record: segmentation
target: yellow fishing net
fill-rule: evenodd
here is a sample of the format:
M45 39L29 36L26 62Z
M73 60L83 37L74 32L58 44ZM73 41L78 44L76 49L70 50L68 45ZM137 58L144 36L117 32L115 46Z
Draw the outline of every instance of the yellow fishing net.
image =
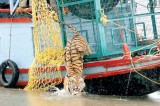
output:
M48 0L32 0L32 15L34 26L33 28L34 42L35 58L30 67L29 72L29 80L28 84L25 88L25 90L47 90L52 86L54 86L62 82L62 78L60 70L60 66L63 62L64 60L64 56L63 58L64 51L62 45L60 34L60 28L59 23L55 22L53 19L53 18L57 20L58 20L58 16L55 11L51 10L49 6L46 1Z

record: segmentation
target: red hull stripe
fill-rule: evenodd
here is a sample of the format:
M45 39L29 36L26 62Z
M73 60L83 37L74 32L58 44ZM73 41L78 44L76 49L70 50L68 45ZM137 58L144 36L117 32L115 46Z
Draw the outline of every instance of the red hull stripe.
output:
M129 65L130 64L130 60L126 59L122 59L118 60L114 60L104 61L100 61L89 63L84 64L84 68L93 67L100 66L104 66L106 68L120 66Z
M129 68L129 69L115 70L103 72L92 74L88 75L84 75L86 76L85 79L96 78L98 78L105 77L118 75L125 74L132 72L135 72L134 69ZM145 68L147 72L147 69L149 72L149 69L153 69L158 67L159 65L160 67L160 63L156 63L158 64L147 65L136 69L137 72L142 71L142 68L144 70Z
M27 12L25 11L29 12L32 12L32 9L30 8L24 9L22 8L20 12ZM9 14L10 10L11 9L0 9L0 12L8 12ZM18 11L19 11L19 10L18 9Z
M84 64L84 68L95 67L99 66L103 66L105 68L109 68L113 67L122 66L130 65L130 60L126 59L120 59L122 60L117 60L103 61L99 61L90 63L86 63ZM147 62L152 60L152 61L160 59L159 55L158 57L153 57L152 59L146 60L148 59L143 59L143 58L136 62L136 59L134 59L134 63L138 64L137 63ZM28 70L30 69L20 69L20 73L28 73ZM60 67L62 71L66 70L66 67L64 66L62 66ZM12 72L9 70L8 70L5 72L9 74ZM40 69L40 72L42 70L42 73L44 70L48 70L47 69ZM147 68L151 67L147 65ZM158 62L157 64L159 64Z
M28 73L28 70L30 69L19 69L19 72L22 73ZM10 74L12 74L12 71L10 70L6 70L5 73Z
M129 61L130 60L123 59L122 60L118 60L104 61L96 62L88 63L84 64L85 68L92 67L100 66L109 67L107 68L112 67L121 66L125 66L129 64L130 64ZM85 77L86 79L95 78L105 77L118 75L125 74L132 72L136 72L131 68L127 68L127 69L114 70L110 71L102 72L92 74L84 75L87 77ZM144 71L144 69L148 70L146 69L153 69L160 66L160 63L158 62L153 64L147 65L145 65L136 69L136 71L142 71L142 68ZM151 59L140 59L140 61L134 63L140 63L147 62L152 60L152 61L160 59L159 55L158 57L154 57ZM28 81L19 81L17 85L19 86L23 86L27 85ZM27 74L29 69L20 69L20 73L25 73ZM61 70L65 70L66 69L65 66L61 66ZM12 71L11 70L7 70L6 74L7 73L12 73ZM136 60L137 59L133 60L136 61Z
M102 72L88 75L85 76L85 79L98 78L100 78L105 77L118 75L125 74L129 73L130 71L133 72L135 71L131 69L125 69L123 70L115 70L107 72ZM28 81L19 81L17 84L17 86L26 86L28 83ZM150 68L154 68L158 65L160 65L160 63L155 65L150 66ZM143 66L144 69L148 69L148 67L144 68ZM139 68L137 71L141 71ZM0 86L2 86L1 84Z
M28 81L19 81L17 84L17 86L26 86L28 83Z
M130 68L130 69L116 70L109 71L97 73L88 75L85 75L85 79L98 78L106 77L111 76L119 75L126 74L132 72L136 72L134 70ZM155 64L149 65L148 65L141 67L135 70L138 71L142 71L142 69L152 69L157 67L160 66L160 63ZM27 85L28 81L19 81L17 84L17 86L23 86ZM29 71L27 69L24 69L20 70L20 72L24 72Z
M15 23L26 22L32 22L31 18L11 18L13 19L9 18L0 18L0 23L4 23L11 22Z

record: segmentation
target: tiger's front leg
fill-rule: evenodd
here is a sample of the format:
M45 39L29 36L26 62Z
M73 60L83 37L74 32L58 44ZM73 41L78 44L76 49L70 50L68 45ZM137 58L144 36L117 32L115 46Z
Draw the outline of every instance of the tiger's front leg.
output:
M63 84L64 86L64 91L65 89L68 93L69 91L69 85L68 87L69 78L66 76L65 76Z

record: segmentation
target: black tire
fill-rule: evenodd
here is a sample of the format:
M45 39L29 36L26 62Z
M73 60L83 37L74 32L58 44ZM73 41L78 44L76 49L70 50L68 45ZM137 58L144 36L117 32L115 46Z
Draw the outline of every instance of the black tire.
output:
M15 62L14 62L11 60L7 60L3 62L2 61L0 72L0 81L3 86L3 87L8 88L12 88L16 87L17 81L18 83L19 75L19 71L18 67ZM5 76L5 71L8 66L12 71L12 72L11 80L9 81L8 82Z

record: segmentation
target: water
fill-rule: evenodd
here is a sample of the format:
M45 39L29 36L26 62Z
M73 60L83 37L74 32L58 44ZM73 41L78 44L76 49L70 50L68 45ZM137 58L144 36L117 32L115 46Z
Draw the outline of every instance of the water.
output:
M0 106L160 106L160 92L156 92L145 96L136 97L114 96L103 96L87 94L84 94L80 96L64 96L54 96L53 93L50 92L36 93L27 92L22 89L10 89L0 88Z

